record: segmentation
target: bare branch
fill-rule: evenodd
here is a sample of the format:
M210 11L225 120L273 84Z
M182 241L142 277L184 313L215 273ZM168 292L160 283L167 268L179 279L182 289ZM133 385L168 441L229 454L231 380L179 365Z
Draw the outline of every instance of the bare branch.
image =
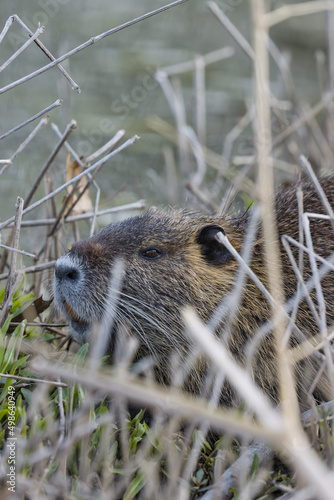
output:
M0 44L3 39L9 28L13 23L15 21L17 21L23 29L27 32L29 36L44 53L51 61L54 61L55 59L48 49L42 44L38 38L34 37L33 33L19 17L15 14L10 17L7 21L3 30L0 36ZM70 83L75 91L79 93L81 92L80 88L60 64L58 64L58 68L65 77ZM22 52L25 49L27 45L31 43L29 39L24 46L19 49L18 53ZM44 31L44 27L40 28ZM18 55L16 52L15 57Z
M31 377L27 377L10 374L6 374L0 373L0 377L3 377L9 379L25 381L31 383L43 383L56 386L63 387L68 387L68 385L59 381L53 381Z
M252 48L249 43L236 27L233 24L224 13L213 0L206 3L208 7L217 18L220 21L233 37L248 56L253 60L255 56Z
M19 130L25 126L32 122L41 116L47 113L56 107L57 107L61 106L63 101L61 99L57 99L55 102L32 117L25 121L20 124L9 131L5 133L0 136L0 140L5 138L9 136L11 134Z
M1 244L0 243L0 248L3 248L10 251L18 253L22 255L34 258L36 258L36 255L20 250L14 248Z
M35 273L39 271L44 271L45 269L49 269L54 267L56 262L55 260L49 262L27 267L23 269L24 274ZM10 273L2 273L4 274L0 274L0 280L8 279Z
M42 168L33 185L29 193L27 194L25 202L25 208L30 202L40 183L48 169L56 157L59 151L68 137L75 129L77 125L75 120L72 120L67 126L62 136L54 148L50 155L45 164Z
M12 164L15 159L24 149L37 134L48 122L48 116L43 118L42 118L39 123L28 136L20 145L16 151L13 154L11 158L8 162L4 161L5 165L4 166L0 171L0 178Z
M60 57L56 59L47 65L16 81L0 89L0 94L1 94L21 84L26 82L59 64L73 55L83 50L106 37L144 20L188 1L189 0L176 0L176 1L157 9L109 30L91 38L81 45L73 49L67 53Z
M145 200L139 200L139 201L125 205L121 205L116 207L113 207L96 212L96 217L103 216L111 213L115 213L125 211L140 210L144 209L146 205ZM34 220L22 221L21 227L34 227L52 225L56 222L56 218L50 218L48 219L40 219ZM92 219L94 216L94 212L85 212L87 213L80 214L73 216L66 216L62 222L63 223L70 223L83 220ZM6 227L13 228L13 222Z

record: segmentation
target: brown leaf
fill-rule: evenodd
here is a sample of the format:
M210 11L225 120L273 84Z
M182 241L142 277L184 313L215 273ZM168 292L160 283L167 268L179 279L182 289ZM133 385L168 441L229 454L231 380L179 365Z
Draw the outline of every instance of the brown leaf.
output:
M39 298L35 299L33 303L28 306L24 311L13 318L13 322L18 323L22 322L25 318L28 322L32 322L36 317L47 309L51 304L53 299L49 300L44 300L41 295ZM10 333L14 331L16 327L15 325L10 325L8 331Z
M71 212L71 215L76 215L91 211L93 210L93 206L88 189L82 194L82 195ZM70 181L74 177L78 175L82 172L82 168L76 160L70 161L70 154L69 150L67 154L66 169L66 182ZM77 191L72 197L70 204L72 206L73 204L78 198L77 194L81 194L85 189L87 185L87 180L86 175L80 179ZM68 194L72 193L73 189L73 185L67 186L67 192ZM63 204L67 201L67 196L64 196Z

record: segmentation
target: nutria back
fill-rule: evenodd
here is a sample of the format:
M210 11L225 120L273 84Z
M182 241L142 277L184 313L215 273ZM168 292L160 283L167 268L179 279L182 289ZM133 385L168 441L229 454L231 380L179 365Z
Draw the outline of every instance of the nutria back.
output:
M217 236L225 234L237 252L242 253L244 239L252 212L251 210L235 218L224 216L213 216L174 210L166 212L152 208L144 214L105 227L92 237L75 244L56 264L54 289L56 304L69 320L72 336L79 344L88 341L92 324L102 318L112 270L116 257L122 257L124 264L122 287L112 330L109 335L114 339L121 324L125 325L139 340L138 357L150 355L156 362L158 378L164 382L168 381L171 356L177 352L184 361L193 348L184 333L181 312L185 305L192 306L205 323L209 321L218 305L233 289L238 263ZM245 352L259 329L270 317L270 305L253 281L247 278L236 314L232 318L225 314L217 329L217 333L226 344L234 357L242 364L246 364ZM276 195L277 226L279 237L286 235L299 242L299 222L297 198L297 186L302 190L304 212L327 214L313 186L308 182L302 182ZM270 331L262 339L252 361L254 379L274 400L278 401L275 355ZM295 345L319 333L317 296L312 292L310 302L304 299L299 305L290 340L291 345ZM330 220L311 219L310 226L314 250L322 258L327 259L334 251L333 229ZM309 387L319 369L322 359L321 352L299 363L295 369L300 399L307 400ZM261 234L259 229L253 241L251 268L265 286L267 282ZM296 293L298 284L292 263L281 244L281 253L286 301ZM322 288L326 306L327 324L334 322L333 275L328 272L322 280ZM207 366L200 361L191 372L186 385L188 390L198 392L202 385ZM239 400L227 382L222 389L221 402L226 405L236 404ZM323 178L321 183L330 204L334 206L334 178ZM302 252L304 282L313 276L307 252ZM318 400L327 398L323 384L313 390ZM292 254L297 264L300 257L298 247L291 245Z

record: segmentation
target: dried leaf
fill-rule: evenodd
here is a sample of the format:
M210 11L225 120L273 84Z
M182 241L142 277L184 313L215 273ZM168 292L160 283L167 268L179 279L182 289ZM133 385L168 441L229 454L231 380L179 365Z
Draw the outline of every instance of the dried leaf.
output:
M87 184L87 180L86 175L80 179L77 191L72 197L70 204L72 206L74 202L78 199L78 195L80 195L83 191L83 193L79 200L71 211L71 215L78 215L83 213L88 212L93 210L93 206L88 189L85 190ZM82 168L76 160L70 161L70 154L69 150L67 154L66 169L66 182L70 181L74 177L78 175L82 172ZM73 192L73 185L67 186L67 193L69 194L64 197L63 204L65 204L67 200L68 195Z
M42 296L34 300L34 302L29 305L23 312L13 317L13 322L18 323L25 319L29 322L32 322L37 316L43 312L49 307L53 300L43 300ZM17 327L13 325L10 325L8 331L11 332Z

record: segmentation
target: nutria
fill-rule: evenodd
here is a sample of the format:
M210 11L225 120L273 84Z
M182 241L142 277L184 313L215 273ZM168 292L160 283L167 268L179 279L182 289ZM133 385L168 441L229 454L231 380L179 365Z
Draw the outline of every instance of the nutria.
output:
M225 234L236 250L240 253L252 209L236 217L214 216L175 210L166 212L153 208L143 214L103 228L93 236L73 245L72 249L57 261L55 269L55 302L69 320L72 336L79 344L88 341L91 324L102 317L114 259L120 255L124 261L124 277L111 337L115 336L117 328L124 323L139 340L138 357L149 355L156 360L158 377L166 382L171 355L176 351L184 358L189 351L189 341L183 330L181 310L186 305L192 306L202 319L207 323L217 306L233 287L239 263L217 238L218 233ZM240 363L245 364L245 348L258 330L270 317L270 305L254 283L248 278L244 287L244 291L236 316L221 322L216 332L224 338L224 328L228 323L229 335L225 337L230 352ZM299 223L297 197L297 185L303 192L304 212L326 213L313 185L306 180L278 193L276 197L277 228L280 237L285 234L299 241ZM253 360L253 377L274 401L278 401L273 342L269 333L264 339ZM329 257L334 250L333 228L329 220L310 219L314 250L323 258ZM306 299L299 306L290 343L295 346L303 336L309 338L320 332ZM296 368L299 397L305 400L309 386L320 366L319 359L302 360ZM297 288L297 280L288 256L281 244L281 255L286 299L292 297ZM261 230L254 239L251 267L261 281L267 283L262 251ZM334 321L334 306L332 274L327 274L322 280L322 288L326 304L327 325ZM203 381L203 362L190 373L186 386L189 391L197 392ZM236 404L239 400L227 382L222 389L221 403L225 405ZM334 177L320 180L330 204L334 205ZM305 281L312 275L308 255L303 253L303 272ZM322 391L314 390L318 399L327 398ZM298 264L298 248L292 247L293 254ZM313 293L314 305L318 309L316 297Z

